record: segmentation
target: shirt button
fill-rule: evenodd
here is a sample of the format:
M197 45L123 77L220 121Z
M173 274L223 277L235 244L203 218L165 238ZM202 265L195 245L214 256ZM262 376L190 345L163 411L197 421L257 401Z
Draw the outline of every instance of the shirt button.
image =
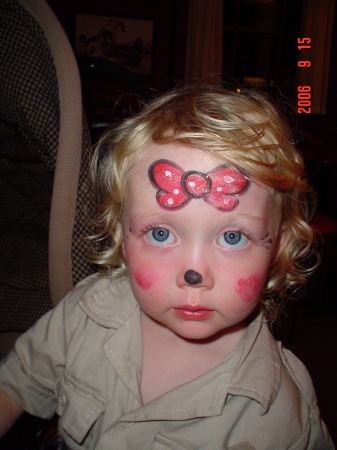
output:
M124 422L123 425L124 428L128 428L132 426L133 424L133 422Z
M61 394L59 397L59 403L61 406L65 406L67 402L67 399L65 394Z

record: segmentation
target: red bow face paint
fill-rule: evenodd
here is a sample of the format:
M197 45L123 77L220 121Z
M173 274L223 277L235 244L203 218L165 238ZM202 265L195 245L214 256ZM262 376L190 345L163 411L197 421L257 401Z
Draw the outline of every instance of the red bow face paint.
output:
M193 198L197 199L202 198L214 207L222 211L231 211L237 206L239 202L236 196L241 194L249 187L249 180L245 175L237 170L226 165L221 165L209 172L205 173L192 170L186 172L174 163L168 160L156 160L150 167L148 173L149 178L153 186L158 189L156 197L158 203L163 209L174 210L179 209L186 205Z
M253 274L246 279L240 278L237 282L235 289L237 293L243 302L247 303L251 302L257 298L260 292L261 286L261 282L259 276L255 274Z

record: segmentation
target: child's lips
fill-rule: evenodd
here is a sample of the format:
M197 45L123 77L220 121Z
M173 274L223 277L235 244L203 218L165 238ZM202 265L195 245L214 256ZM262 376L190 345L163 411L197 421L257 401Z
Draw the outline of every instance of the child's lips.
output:
M173 308L174 313L180 317L187 320L204 320L212 316L214 312L214 310L208 309L202 306L197 306L185 305L178 308Z

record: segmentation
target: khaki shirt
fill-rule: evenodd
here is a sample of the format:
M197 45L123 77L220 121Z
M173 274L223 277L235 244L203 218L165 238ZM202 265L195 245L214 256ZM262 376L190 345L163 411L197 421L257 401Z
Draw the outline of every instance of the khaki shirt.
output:
M51 417L56 411L59 416L60 437L70 449L118 450L149 449L203 449L259 450L268 449L333 449L334 447L320 414L311 380L305 368L294 355L273 339L261 315L251 322L244 338L222 364L202 376L171 391L143 406L139 389L142 363L140 311L127 279L113 280L95 274L82 282L57 307L37 322L35 326L17 341L16 348L4 361L0 370L1 387L29 413L43 417Z

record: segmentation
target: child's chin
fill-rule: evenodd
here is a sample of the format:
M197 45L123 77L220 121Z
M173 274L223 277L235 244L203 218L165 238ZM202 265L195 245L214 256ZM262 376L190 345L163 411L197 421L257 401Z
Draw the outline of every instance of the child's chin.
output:
M217 339L218 336L222 335L226 332L224 329L218 330L209 329L209 327L205 326L199 322L191 324L188 324L189 326L182 327L171 329L176 335L183 339L192 341L196 341L200 343Z

